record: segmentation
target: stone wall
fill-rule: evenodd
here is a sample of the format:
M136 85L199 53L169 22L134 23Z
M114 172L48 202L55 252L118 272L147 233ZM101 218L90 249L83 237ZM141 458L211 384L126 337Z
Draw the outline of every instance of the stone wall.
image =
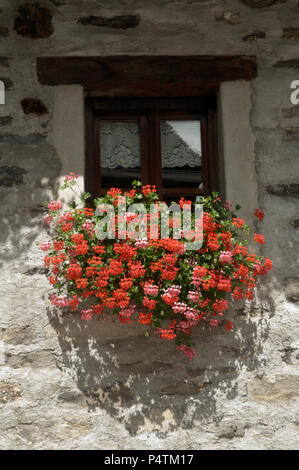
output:
M299 7L297 0L41 0L34 3L18 0L0 0L0 78L6 85L6 104L0 106L1 278L0 357L0 449L298 449L299 410L298 405L299 376L298 307L298 194L299 108L290 104L290 82L298 79ZM250 307L238 306L230 313L237 325L234 333L197 331L198 357L191 363L173 352L173 345L145 335L141 326L119 325L115 323L84 322L76 315L61 315L50 307L48 296L50 291L37 244L46 237L42 220L44 201L56 196L65 165L60 147L55 145L53 122L55 89L38 84L35 57L67 55L111 55L115 54L222 55L245 54L257 55L258 75L252 84L251 128L255 138L255 164L258 187L258 203L266 212L262 232L268 241L261 252L274 260L274 269L267 281L258 288L258 300ZM241 189L246 174L240 174L234 184Z

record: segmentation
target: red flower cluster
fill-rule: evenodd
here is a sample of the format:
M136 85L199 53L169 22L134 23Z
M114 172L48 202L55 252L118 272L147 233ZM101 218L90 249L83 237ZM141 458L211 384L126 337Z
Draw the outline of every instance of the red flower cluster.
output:
M255 234L254 237L254 241L255 241L260 244L263 245L265 244L265 240L263 236L264 235L259 234Z
M53 242L42 243L41 249L47 252L43 263L52 270L48 280L60 295L52 297L53 304L61 308L68 307L74 310L88 298L92 307L80 309L82 318L87 320L102 313L106 307L117 314L121 323L132 324L136 315L138 323L154 328L160 338L175 341L178 349L192 360L195 352L192 346L191 335L194 326L206 324L212 329L221 326L227 331L233 328L234 322L223 318L229 307L229 295L234 299L253 299L257 278L267 273L272 267L272 260L248 253L246 240L238 236L238 230L247 229L244 220L236 217L227 204L223 206L218 195L214 194L201 200L203 207L203 244L199 250L186 250L184 240L173 239L170 234L169 239L150 239L98 240L94 228L97 220L93 209L88 207L79 208L74 205L58 217L61 206L56 200L48 205L52 218L50 222ZM156 189L148 185L142 187L139 182L132 190L125 193L131 204L142 201L147 208L158 201ZM111 203L116 209L118 197L124 194L119 188L111 188L101 200L104 204ZM73 187L76 175L71 174L65 181L65 187ZM255 233L254 239L257 243L265 244L264 236ZM262 221L263 212L256 210L255 215ZM154 221L160 234L160 223L158 219ZM180 205L192 203L181 198ZM117 230L119 220L116 212L115 225ZM127 220L133 220L135 216L129 213ZM173 229L173 220L169 219L169 227Z
M264 214L263 210L256 209L254 214L261 222L264 218Z

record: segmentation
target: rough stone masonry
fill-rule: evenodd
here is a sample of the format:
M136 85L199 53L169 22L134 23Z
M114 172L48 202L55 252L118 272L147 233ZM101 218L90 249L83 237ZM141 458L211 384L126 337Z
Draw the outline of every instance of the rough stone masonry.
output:
M298 200L299 108L290 103L290 82L299 78L298 58L299 38L299 6L297 0L102 0L40 0L35 2L0 0L0 78L6 86L6 104L0 106L1 278L0 351L0 449L299 449L299 349ZM56 197L63 164L61 156L51 138L53 122L54 88L38 83L35 58L43 56L123 55L257 55L258 77L253 81L250 121L255 140L255 166L258 188L258 204L266 213L262 232L268 241L261 252L273 260L274 268L266 283L258 287L258 299L250 308L241 306L234 311L236 330L230 333L197 331L198 357L191 363L173 352L173 346L144 335L142 327L92 321L84 323L75 315L60 315L51 308L48 296L50 292L38 245L46 236L42 221L44 201ZM241 191L243 174L235 183Z

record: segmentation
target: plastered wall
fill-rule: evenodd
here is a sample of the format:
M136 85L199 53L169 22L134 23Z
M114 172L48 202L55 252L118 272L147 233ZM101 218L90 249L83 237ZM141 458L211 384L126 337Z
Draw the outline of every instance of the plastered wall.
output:
M0 78L6 86L6 105L0 105L0 131L1 265L0 278L0 449L298 449L298 399L299 381L298 358L298 194L299 108L290 103L290 82L298 79L299 9L296 1L261 1L259 9L256 1L218 0L87 1L79 0L45 0L37 2L42 9L43 22L26 24L21 1L0 0ZM48 298L50 290L37 243L47 239L42 220L44 200L58 197L61 178L66 172L75 171L83 177L84 166L83 91L80 87L47 87L37 82L36 56L109 55L115 54L236 55L257 55L258 77L252 82L229 82L221 86L219 96L219 148L222 160L222 189L231 200L242 203L244 216L251 217L256 206L263 208L266 215L261 230L267 241L261 252L273 260L273 272L258 289L257 299L251 306L237 305L229 314L236 324L235 333L196 331L197 357L192 363L175 353L172 344L164 343L153 336L145 337L141 326L95 321L83 322L78 315L60 315L52 309ZM29 98L36 101L34 105L24 101ZM34 7L29 14L39 16Z

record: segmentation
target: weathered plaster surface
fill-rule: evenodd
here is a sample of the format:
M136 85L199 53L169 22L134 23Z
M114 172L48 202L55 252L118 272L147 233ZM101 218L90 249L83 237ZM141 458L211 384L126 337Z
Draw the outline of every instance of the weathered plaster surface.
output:
M73 85L69 86L58 86L53 88L54 92L53 117L52 120L52 131L49 135L49 140L56 149L58 157L62 164L59 177L60 187L62 186L65 175L73 172L79 175L78 182L83 191L84 187L85 151L85 146L84 137L85 133L84 114L84 92L82 86ZM65 205L74 198L74 193L69 189L64 191L58 191L58 197ZM75 199L79 202L78 198L75 195Z
M13 29L22 1L0 0L0 77L7 85L5 106L0 105L0 142L1 252L0 375L0 448L8 449L298 449L299 411L298 407L299 355L298 332L298 190L299 114L290 102L290 82L298 78L298 37L293 28L298 27L299 9L297 0L271 2L263 8L255 8L257 1L215 0L113 0L97 1L67 0L61 1L40 0L40 4L52 14L53 33L48 38L34 38L20 35ZM46 238L42 221L43 201L56 196L64 170L83 171L82 154L82 130L78 124L82 117L82 94L65 89L65 117L74 128L74 140L68 141L60 134L59 121L64 118L61 108L61 90L39 85L36 77L35 58L42 55L106 55L110 54L256 54L258 62L258 78L251 84L236 84L235 95L230 97L231 84L225 84L221 97L231 98L232 109L223 112L227 119L235 120L239 112L244 148L240 145L240 136L232 135L229 143L230 123L224 122L222 154L231 159L231 169L225 159L225 171L233 186L229 191L235 195L239 185L250 190L248 178L255 174L252 181L252 198L248 199L245 209L252 209L256 200L267 213L262 227L256 226L268 240L262 252L274 260L274 272L258 290L258 299L250 309L238 306L230 315L236 323L236 333L198 331L198 356L192 364L173 352L173 346L151 337L145 337L141 326L127 326L114 323L83 322L75 315L61 316L50 307L48 296L50 291L36 243ZM83 17L113 18L122 15L139 15L139 25L125 29L82 24L77 21ZM26 97L42 100L49 112L40 116L24 113L21 103ZM238 167L237 150L246 159L240 181L235 181ZM263 30L264 34L246 41L241 38ZM242 109L237 97L250 101Z
M220 87L218 105L219 151L221 163L220 162L221 186L223 196L233 204L239 204L242 208L242 215L248 222L252 224L254 219L254 211L258 204L258 199L257 176L255 164L256 157L255 152L255 138L251 127L250 116L252 104L252 91L250 83L243 81L229 82L222 83Z

